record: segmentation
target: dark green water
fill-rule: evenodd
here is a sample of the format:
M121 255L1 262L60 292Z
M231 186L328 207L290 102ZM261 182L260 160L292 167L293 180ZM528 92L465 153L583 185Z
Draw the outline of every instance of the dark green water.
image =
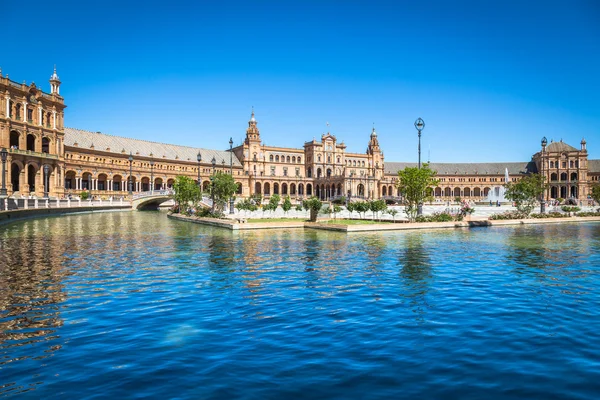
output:
M134 213L90 214L28 221L0 227L0 397L69 399L94 398L454 398L558 398L595 399L600 391L600 224L594 223L421 232L345 234L307 230L232 232L169 220L162 213Z

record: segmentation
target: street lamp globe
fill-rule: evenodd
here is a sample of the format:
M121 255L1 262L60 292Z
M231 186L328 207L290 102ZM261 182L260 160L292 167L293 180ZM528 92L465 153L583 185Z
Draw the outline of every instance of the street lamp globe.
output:
M543 146L544 148L547 144L547 138L545 137L543 137L541 141L542 148Z
M202 157L200 152L198 152L197 156L197 160L199 164L202 160Z
M419 117L415 122L414 125L415 127L419 132L423 130L425 126L425 123L423 119Z

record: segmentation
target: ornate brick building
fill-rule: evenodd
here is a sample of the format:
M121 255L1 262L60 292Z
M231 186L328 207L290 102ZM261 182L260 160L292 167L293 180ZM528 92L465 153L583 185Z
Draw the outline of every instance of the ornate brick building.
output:
M53 197L64 195L64 110L66 106L59 91L61 83L55 69L50 79L50 93L43 92L33 82L29 85L12 81L8 75L4 76L0 73L0 147L8 149L5 180L8 194L16 192L25 196L32 195L43 196L45 187Z
M385 162L375 129L365 136L366 150L363 154L348 152L345 144L329 132L296 148L264 146L253 110L243 143L224 151L204 149L153 142L63 127L65 103L59 92L61 83L55 70L50 80L50 93L43 92L34 84L20 84L0 75L0 147L8 150L6 177L8 196L42 196L46 189L52 197L89 190L93 195L102 197L127 196L130 181L133 193L169 188L177 175L186 175L201 182L202 187L207 190L213 171L231 173L238 184L238 197L246 197L258 194L268 198L271 194L288 195L293 199L315 195L325 200L341 196L356 198L394 198L400 195L395 187L398 171L415 163ZM437 171L440 183L433 193L437 200L448 200L457 197L478 201L486 200L490 193L498 192L507 179L516 181L526 174L538 172L545 176L550 185L546 198L573 198L586 199L590 192L590 185L598 182L600 175L600 160L588 160L585 139L580 150L561 142L542 143L542 149L528 161L501 163L432 163L431 167Z

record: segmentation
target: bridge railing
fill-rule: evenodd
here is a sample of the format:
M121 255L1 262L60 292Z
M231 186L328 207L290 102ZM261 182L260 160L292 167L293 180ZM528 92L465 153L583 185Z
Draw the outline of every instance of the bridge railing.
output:
M134 200L146 197L155 196L169 196L175 193L172 189L165 189L163 190L159 190L147 191L136 193L133 196L133 200Z

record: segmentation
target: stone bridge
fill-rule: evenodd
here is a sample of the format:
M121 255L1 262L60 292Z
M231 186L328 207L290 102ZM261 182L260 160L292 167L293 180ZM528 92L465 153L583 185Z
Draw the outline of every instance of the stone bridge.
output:
M134 194L132 202L132 209L139 210L154 210L158 208L161 204L166 202L172 200L173 190L168 189L166 190L162 190L148 191ZM203 196L202 200L200 203L201 206L208 207L212 207L212 202L210 198Z

